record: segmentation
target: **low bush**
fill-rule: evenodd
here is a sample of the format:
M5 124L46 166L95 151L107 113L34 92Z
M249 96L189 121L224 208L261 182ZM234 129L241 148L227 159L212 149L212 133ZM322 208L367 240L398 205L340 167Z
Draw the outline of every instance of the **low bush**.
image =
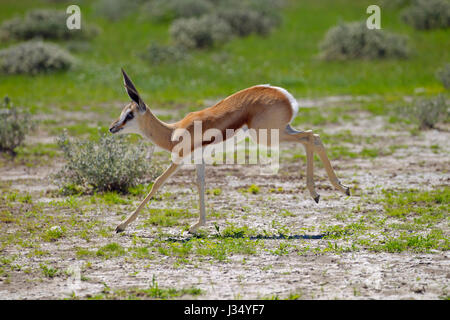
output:
M58 46L54 44L42 42L42 41L31 40L0 50L0 71L7 74L34 74L69 69L75 62L75 58L66 51Z
M144 0L98 0L93 7L94 12L98 15L111 21L117 21L122 19L137 11L140 7Z
M278 23L278 20L265 15L257 11L248 9L226 9L219 12L217 15L229 24L233 33L238 36L243 37L253 33L264 35L268 34Z
M435 125L440 122L449 122L449 106L444 96L440 94L440 96L433 98L420 100L413 105L411 112L411 116L415 117L417 120L421 129L426 129L435 128Z
M147 49L141 56L145 60L149 61L151 64L156 65L167 62L176 62L184 60L188 57L188 53L182 47L176 46L166 46L155 43L152 43Z
M184 18L175 20L170 29L170 34L175 44L187 49L212 47L216 45L224 43L232 37L232 30L229 24L224 20L214 14L209 15L205 15L199 18Z
M411 0L384 0L380 2L380 7L385 8L402 8L406 6L411 4Z
M436 75L438 79L442 82L443 86L447 89L450 89L450 63L447 63L444 67L439 70L438 71Z
M156 21L170 21L175 19L182 18L198 17L213 11L214 7L210 1L206 0L155 0L148 2L144 5L142 10L145 15Z
M416 101L410 105L404 106L397 108L397 113L403 118L411 121L419 126L422 130L435 128L436 124L441 123L447 123L450 121L449 106L444 96L440 95L433 98L423 99Z
M67 28L66 21L68 16L64 10L37 9L28 12L24 18L14 18L3 23L0 28L0 37L4 40L18 39L19 40L26 40L34 38L53 39L88 39L98 34L99 30L98 28L87 24L83 21L81 29L75 29L71 30Z
M263 12L272 14L276 11L283 7L287 1L285 0L207 0L211 3L219 10L231 8L254 9Z
M237 8L241 7L243 9L252 10L257 12L261 15L268 19L270 19L275 26L280 25L282 18L280 11L280 9L284 7L286 2L285 0L246 0L242 1L238 0L235 0Z
M18 109L15 105L13 105L8 97L5 97L0 105L0 152L5 152L14 155L16 154L15 149L24 143L23 142L27 134L34 128L34 124L29 113Z
M165 60L172 61L183 57L185 53L179 50L181 48L186 49L207 48L222 44L226 42L235 36L242 37L251 34L267 35L275 27L279 25L281 21L279 10L283 4L283 0L153 0L145 4L142 11L154 20L161 21L173 21L169 31L174 46L165 47L153 45L149 47L149 54L144 54L151 63L159 63Z
M320 57L327 60L367 59L400 58L406 58L409 54L406 37L381 30L367 28L365 22L351 22L349 23L343 23L330 29L327 33L323 41L320 45L321 52Z
M160 172L159 165L150 165L150 156L144 143L132 144L125 136L111 135L102 135L98 141L70 141L66 133L57 138L58 145L63 153L66 163L62 170L55 177L57 182L62 185L79 185L85 188L91 188L97 191L114 191L127 192L129 188L135 186L144 175L150 175L152 179Z
M443 28L450 28L450 2L447 0L414 0L413 3L402 11L401 16L404 22L419 30L425 30Z

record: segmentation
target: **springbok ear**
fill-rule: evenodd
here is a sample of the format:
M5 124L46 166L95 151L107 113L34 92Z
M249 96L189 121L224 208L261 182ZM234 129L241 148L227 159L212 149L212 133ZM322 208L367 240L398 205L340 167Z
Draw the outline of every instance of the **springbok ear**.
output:
M139 95L137 90L131 80L123 69L122 67L121 69L124 81L124 85L127 93L132 100L138 105L138 109L141 113L146 111L146 106L145 104Z

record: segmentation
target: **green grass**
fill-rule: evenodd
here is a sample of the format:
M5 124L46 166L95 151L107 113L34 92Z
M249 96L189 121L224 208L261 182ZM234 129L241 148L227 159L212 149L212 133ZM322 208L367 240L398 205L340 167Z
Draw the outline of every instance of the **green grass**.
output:
M92 257L96 255L96 252L94 251L92 251L86 248L77 248L76 251L76 255L79 259L80 258Z
M221 232L219 234L220 236L225 237L237 238L248 237L255 234L255 230L251 229L247 226L238 227L232 224L228 224L228 226ZM219 229L215 229L219 232Z
M215 240L211 239L200 239L196 240L196 254L200 256L206 256L211 257L219 261L227 261L231 255L241 254L242 255L251 255L257 253L257 248L262 244L258 241L250 240L247 238L224 238Z
M36 164L40 165L49 163L53 159L59 154L57 145L54 143L36 143L31 145L30 144L22 145L16 149L17 154L14 160L17 163L24 163L29 166L32 166Z
M249 188L244 189L240 189L238 190L242 193L248 193L256 195L257 194L261 192L260 187L254 184L253 184L248 187Z
M424 235L411 234L404 232L396 237L390 237L388 238L380 244L374 246L373 249L375 251L381 251L392 252L392 253L405 251L407 250L415 252L426 252L431 249L440 250L444 250L446 251L450 249L450 242L448 238L444 236L440 230L438 231L433 231L428 234Z
M90 298L94 300L115 299L130 299L134 300L139 299L155 299L164 300L178 298L184 296L195 297L199 296L203 294L203 290L195 287L185 288L180 289L172 288L164 288L160 287L154 276L151 284L147 289L139 288L116 289L112 289L106 286L105 287L102 292Z
M63 237L65 232L65 227L62 228L58 226L54 226L45 231L45 232L43 236L43 239L48 242L55 241Z
M123 255L127 252L126 251L120 244L113 242L103 246L97 250L96 254L98 257L102 257L106 259L108 259L114 257L118 257Z
M326 246L312 246L308 243L297 246L296 250L300 256L311 251L315 254L338 253L366 250L370 252L384 252L397 253L406 251L413 252L438 252L450 250L450 241L445 227L450 218L449 213L449 187L443 187L427 191L411 190L382 190L382 197L368 198L349 212L344 212L336 215L339 224L324 224L319 227L320 232L324 235ZM380 204L383 209L367 211L364 207L365 202ZM288 254L287 246L279 247L274 250L273 254Z
M115 205L119 204L124 205L131 204L131 201L124 196L119 194L116 192L105 192L103 193L99 193L90 198L90 202L93 203L102 202L109 205Z
M412 215L417 221L426 221L440 219L446 216L448 217L450 198L450 188L446 187L429 191L410 190L400 193L393 191L383 190L384 197L380 200L383 204L384 208L386 214L394 217L405 218Z
M74 54L83 62L74 70L66 73L32 76L0 76L0 92L6 93L19 103L43 109L56 105L70 110L87 104L94 109L102 110L110 108L106 102L127 100L122 87L120 67L125 67L149 105L173 102L185 102L193 104L208 97L222 97L254 84L267 83L283 86L298 96L314 96L344 94L379 94L387 96L414 93L414 88L424 88L426 93L436 93L444 90L435 76L436 70L450 60L450 44L448 40L449 30L417 32L400 21L398 9L383 9L382 14L383 28L408 35L415 54L407 60L328 62L317 59L319 44L328 29L341 21L363 20L367 18L365 11L371 1L335 0L322 0L308 2L288 1L289 5L283 12L283 25L267 37L252 36L236 39L219 48L196 51L188 61L157 66L151 66L137 56L153 41L169 42L168 24L157 24L132 17L113 23L101 19L93 14L90 2L81 6L84 20L101 26L102 33L90 42L90 50ZM27 0L17 5L17 1L2 1L1 20L8 19L35 7L52 7L64 8L64 5Z
M275 256L343 254L347 252L390 253L412 252L417 253L440 253L449 250L450 243L446 226L449 220L449 188L445 186L424 191L416 190L383 190L375 187L352 208L336 214L336 221L323 221L322 225L298 230L289 230L284 219L281 224L277 218L292 218L292 213L283 209L269 227L271 231L230 223L221 228L216 224L216 234L187 237L181 236L182 240L172 239L160 227L152 237L140 237L134 234L124 238L126 245L118 239L97 245L100 233L113 234L113 228L107 229L92 216L78 214L80 207L87 211L92 204L88 197L67 197L68 201L34 203L28 193L13 191L2 194L0 216L2 230L14 230L12 239L11 232L1 234L0 239L3 247L25 250L27 259L18 266L13 256L1 258L0 274L7 284L18 273L51 279L64 275L64 268L58 263L50 263L51 252L43 249L58 247L58 241L63 238L78 245L80 238L88 241L82 247L74 246L72 250L61 251L64 258L74 257L88 264L114 258L120 261L153 265L163 258L166 264L179 268L189 265L195 267L206 262L227 264L241 261L245 265L249 256L259 256L263 253ZM203 293L200 289L192 287L186 288L163 288L153 281L147 288L106 289L90 299L171 299L185 296L194 297ZM188 210L172 209L148 209L144 212L142 224L153 215L166 215L175 221L173 225L165 221L156 223L157 227L183 225L193 219ZM310 232L325 234L321 239L307 240L291 239L290 236ZM99 200L95 205L120 206L124 205L114 197L110 204ZM96 242L89 243L89 237L96 237ZM81 232L90 232L85 239ZM42 240L50 242L43 244Z
M48 278L53 278L59 274L60 272L59 270L51 266L46 265L46 264L41 263L40 266L40 268L44 276Z
M62 134L65 129L70 136L77 136L81 137L83 136L87 137L92 140L97 140L101 134L106 133L108 128L106 124L102 125L95 126L95 122L94 124L81 121L79 123L61 127L59 126L52 126L50 132L52 134L56 136Z
M185 221L184 219L194 216L186 209L163 209L149 208L148 211L148 215L145 212L145 216L148 216L143 223L143 227L148 228L146 227L153 226L170 227L183 224Z
M210 189L206 191L207 194L217 196L221 195L222 191L220 188L216 188L214 189Z
M162 241L157 241L152 244L156 247L159 254L170 257L175 257L178 263L193 263L197 260L212 259L215 261L227 262L232 255L252 255L257 254L263 245L262 241L251 239L248 237L251 232L248 228L237 228L233 226L225 229L220 235L220 233L214 236L199 236L193 237L186 241L179 242L179 241L168 242Z

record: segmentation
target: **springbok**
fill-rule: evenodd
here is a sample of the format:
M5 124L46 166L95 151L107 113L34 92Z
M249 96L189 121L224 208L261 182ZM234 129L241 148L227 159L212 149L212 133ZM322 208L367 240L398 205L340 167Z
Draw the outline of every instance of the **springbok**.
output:
M187 130L193 137L194 122L200 121L204 129L217 129L223 133L228 129L238 129L244 127L257 130L264 129L268 130L275 129L279 131L278 136L280 142L292 141L301 143L306 148L307 178L306 185L313 199L318 203L320 197L315 188L313 177L313 169L314 153L318 154L323 163L331 184L338 190L349 196L351 190L340 183L330 163L319 135L315 134L310 130L306 131L298 131L292 128L290 123L294 118L298 110L298 104L292 95L283 88L267 85L258 85L237 92L212 106L200 111L190 113L180 121L170 124L163 122L154 115L141 98L136 88L122 68L125 89L132 101L124 107L118 119L111 124L109 131L113 133L137 133L165 150L173 152L177 143L176 134L181 130ZM116 227L116 232L124 231L129 224L134 221L142 209L169 177L173 175L180 166L180 162L172 161L171 165L156 179L149 193L132 214ZM206 222L205 201L205 163L196 164L197 185L199 194L200 217L198 222L189 228L189 232L193 233ZM190 152L209 142L199 143L194 141L191 145Z

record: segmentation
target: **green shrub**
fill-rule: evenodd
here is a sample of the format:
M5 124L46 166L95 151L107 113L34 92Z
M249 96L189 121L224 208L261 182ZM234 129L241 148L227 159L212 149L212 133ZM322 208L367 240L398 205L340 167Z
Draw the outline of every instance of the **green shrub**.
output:
M438 79L442 82L443 85L446 89L450 89L450 63L447 63L442 69L438 70L437 74L436 74Z
M97 27L87 25L83 20L81 29L75 29L71 30L67 28L66 21L68 16L64 10L37 9L28 12L24 18L14 18L3 23L0 28L0 34L2 39L7 40L15 39L26 40L34 38L53 39L85 39L90 38L98 34L99 30Z
M442 122L448 122L449 118L449 106L444 96L440 94L440 96L434 98L421 100L415 103L411 111L411 115L417 119L419 123L420 128L425 129L434 128L437 123Z
M380 2L380 7L385 8L402 8L406 6L411 4L412 1L410 0L384 0Z
M72 184L79 185L99 191L114 191L127 192L128 188L136 185L143 176L150 174L153 179L160 171L158 166L151 166L149 157L147 155L147 149L143 143L135 144L131 144L125 136L111 135L102 135L98 142L90 141L69 141L66 132L57 139L58 145L63 152L66 163L62 170L55 177L58 183L64 185Z
M174 47L163 47L153 46L149 47L150 55L148 59L153 63L159 63L161 56L167 56L169 60L176 60L183 55L176 51L181 47L185 49L206 48L221 44L229 40L234 36L242 37L253 33L263 35L268 34L272 29L280 24L281 18L279 11L283 2L279 0L153 0L145 4L143 11L154 20L161 21L169 21L174 20L170 28L170 35L175 45ZM155 62L152 62L152 56L156 57Z
M224 43L232 37L232 29L228 23L214 14L207 15L197 18L184 18L175 20L170 28L170 34L176 45L189 49L198 48L203 48L212 47L216 45Z
M111 21L117 21L124 18L137 11L140 7L144 0L99 0L94 4L93 9L96 14L105 18Z
M281 23L282 17L280 13L280 9L285 5L286 0L243 0L245 1L238 0L234 0L237 8L241 7L243 9L252 10L257 12L266 18L270 19L275 26L279 25Z
M184 48L177 46L166 46L155 43L152 43L142 55L142 58L150 62L151 64L156 65L167 62L175 62L187 59L188 54Z
M244 11L249 11L257 14L267 20L271 20L271 24L277 24L280 20L279 9L282 7L283 1L277 0L153 0L145 3L142 10L145 15L157 21L169 21L180 18L200 17L202 15L214 13L219 14L225 11L232 11L238 14Z
M142 10L145 15L156 21L170 21L175 19L182 18L198 17L208 13L212 12L214 8L210 1L206 0L153 0L145 4Z
M268 34L278 23L278 21L257 11L252 10L248 9L240 9L226 9L222 11L219 11L218 16L229 24L234 34L241 37L246 36L253 33L264 35Z
M383 30L372 29L368 29L365 22L351 22L349 23L343 23L330 29L327 33L324 40L320 45L321 53L321 58L328 60L367 59L400 58L406 58L409 54L406 37L387 32Z
M426 99L422 99L414 102L413 104L399 107L397 111L402 117L411 121L417 123L420 129L428 129L435 128L436 124L440 122L448 122L450 117L449 110L449 106L444 96L440 95L434 98Z
M6 96L0 106L0 152L6 152L15 155L15 149L22 144L27 134L33 129L34 125L29 113L24 111L20 111L16 106L11 103L9 98Z
M425 30L442 28L446 28L450 27L450 2L447 0L414 0L412 5L406 8L402 11L401 16L404 22L419 30Z
M254 9L264 13L268 13L273 14L285 5L286 0L207 0L211 3L219 10L222 10L228 8Z
M58 46L57 45L34 40L30 40L7 48L0 51L0 71L7 74L34 74L69 69L74 64L75 60L69 53Z

